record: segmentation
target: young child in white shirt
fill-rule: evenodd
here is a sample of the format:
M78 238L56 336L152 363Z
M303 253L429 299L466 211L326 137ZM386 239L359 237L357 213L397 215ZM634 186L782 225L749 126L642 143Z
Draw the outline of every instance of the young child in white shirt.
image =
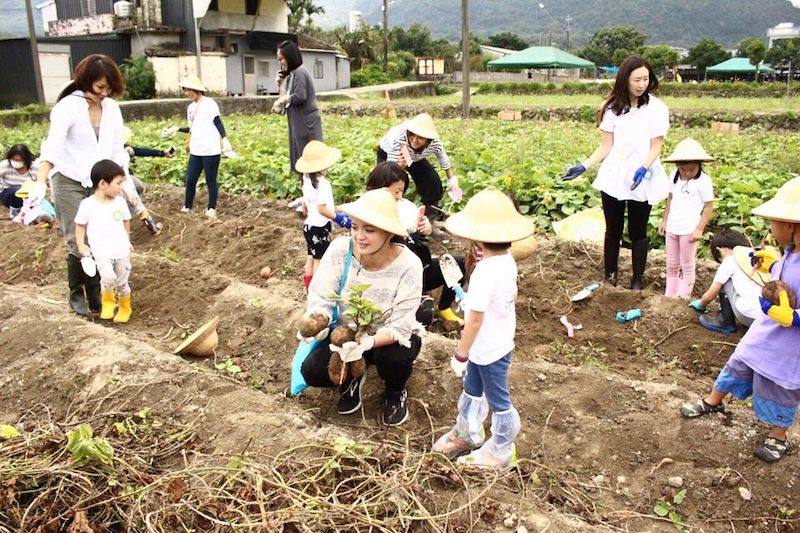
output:
M335 212L335 208L332 187L324 176L328 169L340 159L341 151L316 140L311 140L305 147L295 166L296 170L302 174L302 210L306 217L304 223L303 231L307 246L307 256L304 272L304 289L307 290L322 257L331 243L331 219L341 227L349 229L352 221L348 215Z
M666 237L666 283L665 296L672 297L691 298L695 277L697 247L702 238L704 230L712 215L714 195L711 178L703 171L702 163L714 160L696 140L688 138L681 141L676 147L674 151L664 162L674 162L678 168L675 172L659 232Z
M91 168L91 177L95 193L81 201L75 219L75 233L79 253L85 262L85 258L93 258L100 276L101 296L102 304L100 318L120 323L127 323L132 313L131 304L131 290L128 282L131 269L131 245L129 237L131 215L126 202L121 194L123 183L126 178L124 169L112 161L106 159L98 162ZM119 304L116 314L114 313L117 297Z
M506 468L516 464L515 439L521 428L520 418L510 399L508 377L516 325L517 266L509 251L511 242L524 239L534 233L533 223L517 212L510 198L492 187L480 192L469 201L463 211L450 217L444 225L453 234L470 240L482 251L483 259L476 265L471 277L467 294L461 305L466 308L465 325L451 361L452 370L460 377L466 372L463 391L458 401L458 414L455 427L436 441L431 450L454 458L472 449L468 455L458 458L458 463L493 468ZM492 412L491 437L486 441L483 425L490 408Z

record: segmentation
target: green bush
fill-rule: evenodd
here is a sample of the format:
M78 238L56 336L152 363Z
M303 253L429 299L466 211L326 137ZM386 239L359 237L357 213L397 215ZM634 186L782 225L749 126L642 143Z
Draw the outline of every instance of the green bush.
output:
M456 84L435 84L435 95L446 95L453 94L461 90L461 86Z
M409 78L414 73L416 65L416 58L410 51L396 51L389 54L388 58L387 75L393 80L400 80Z
M385 72L383 70L381 66L376 64L369 64L361 69L351 73L351 87L357 87L382 84L391 82L389 75Z
M156 96L155 83L156 79L153 67L146 57L125 60L121 68L125 81L126 87L125 98L133 100L146 99L154 98Z
M722 82L709 81L702 83L685 83L661 82L658 93L663 96L672 96L676 97L689 96L732 97L783 97L786 93L786 83L782 82L757 83L740 81L732 82L726 81ZM610 92L614 81L609 79L608 83L598 83L566 82L559 85L552 83L543 84L538 82L485 82L478 85L479 92L485 94L489 93L525 95L540 94L589 94L607 96ZM800 83L792 82L792 93L800 92Z

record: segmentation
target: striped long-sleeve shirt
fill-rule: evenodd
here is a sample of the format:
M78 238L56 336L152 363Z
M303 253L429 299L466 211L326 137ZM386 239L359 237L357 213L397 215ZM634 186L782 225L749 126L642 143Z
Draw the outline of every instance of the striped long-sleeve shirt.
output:
M407 134L407 125L404 123L391 128L384 136L379 143L380 148L387 153L387 160L391 162L397 162L401 156L401 147L406 146L413 163L425 159L431 154L435 154L439 162L441 169L446 171L451 168L451 164L442 143L439 139L432 139L425 148L418 152L414 151L408 143Z

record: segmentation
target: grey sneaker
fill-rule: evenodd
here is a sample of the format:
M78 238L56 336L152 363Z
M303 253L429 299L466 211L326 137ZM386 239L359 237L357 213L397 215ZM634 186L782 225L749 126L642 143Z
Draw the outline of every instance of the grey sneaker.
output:
M782 441L771 437L767 437L764 442L754 450L754 455L765 462L772 463L779 461L790 449L789 445L786 441Z

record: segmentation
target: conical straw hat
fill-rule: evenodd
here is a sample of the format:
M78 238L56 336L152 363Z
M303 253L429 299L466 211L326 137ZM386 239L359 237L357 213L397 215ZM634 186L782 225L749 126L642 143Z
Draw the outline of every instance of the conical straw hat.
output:
M421 137L428 139L438 139L439 137L434 125L432 117L427 113L421 113L406 123L406 129L411 132Z
M533 234L535 230L534 223L522 215L516 210L510 198L496 188L490 187L481 191L470 199L464 209L448 218L445 223L447 230L453 234L471 240L486 243L498 243L519 241Z
M202 357L207 357L211 356L218 345L218 335L216 329L219 321L219 317L214 317L199 328L187 338L172 353L184 355L192 355Z
M763 286L772 280L772 277L770 273L761 272L752 266L750 254L754 252L754 248L746 246L736 246L733 250L734 259L738 267L747 275L760 286Z
M297 160L295 168L299 173L315 173L323 171L329 168L341 158L341 151L335 148L328 146L322 142L317 140L312 140L306 144L301 157Z
M183 88L190 89L201 92L207 92L208 89L206 87L202 82L199 77L193 75L185 78L180 82L180 87Z
M356 201L339 206L338 210L366 223L398 236L409 236L399 218L397 202L387 187L368 191L361 195Z
M773 198L752 210L752 214L772 220L800 223L800 177L796 177L786 183L778 190Z
M687 138L678 143L673 152L666 158L662 162L686 162L691 161L706 162L715 161L715 158L709 155L698 141L691 138Z
M123 126L122 131L122 136L123 144L128 144L130 141L132 137L132 130L126 126Z

